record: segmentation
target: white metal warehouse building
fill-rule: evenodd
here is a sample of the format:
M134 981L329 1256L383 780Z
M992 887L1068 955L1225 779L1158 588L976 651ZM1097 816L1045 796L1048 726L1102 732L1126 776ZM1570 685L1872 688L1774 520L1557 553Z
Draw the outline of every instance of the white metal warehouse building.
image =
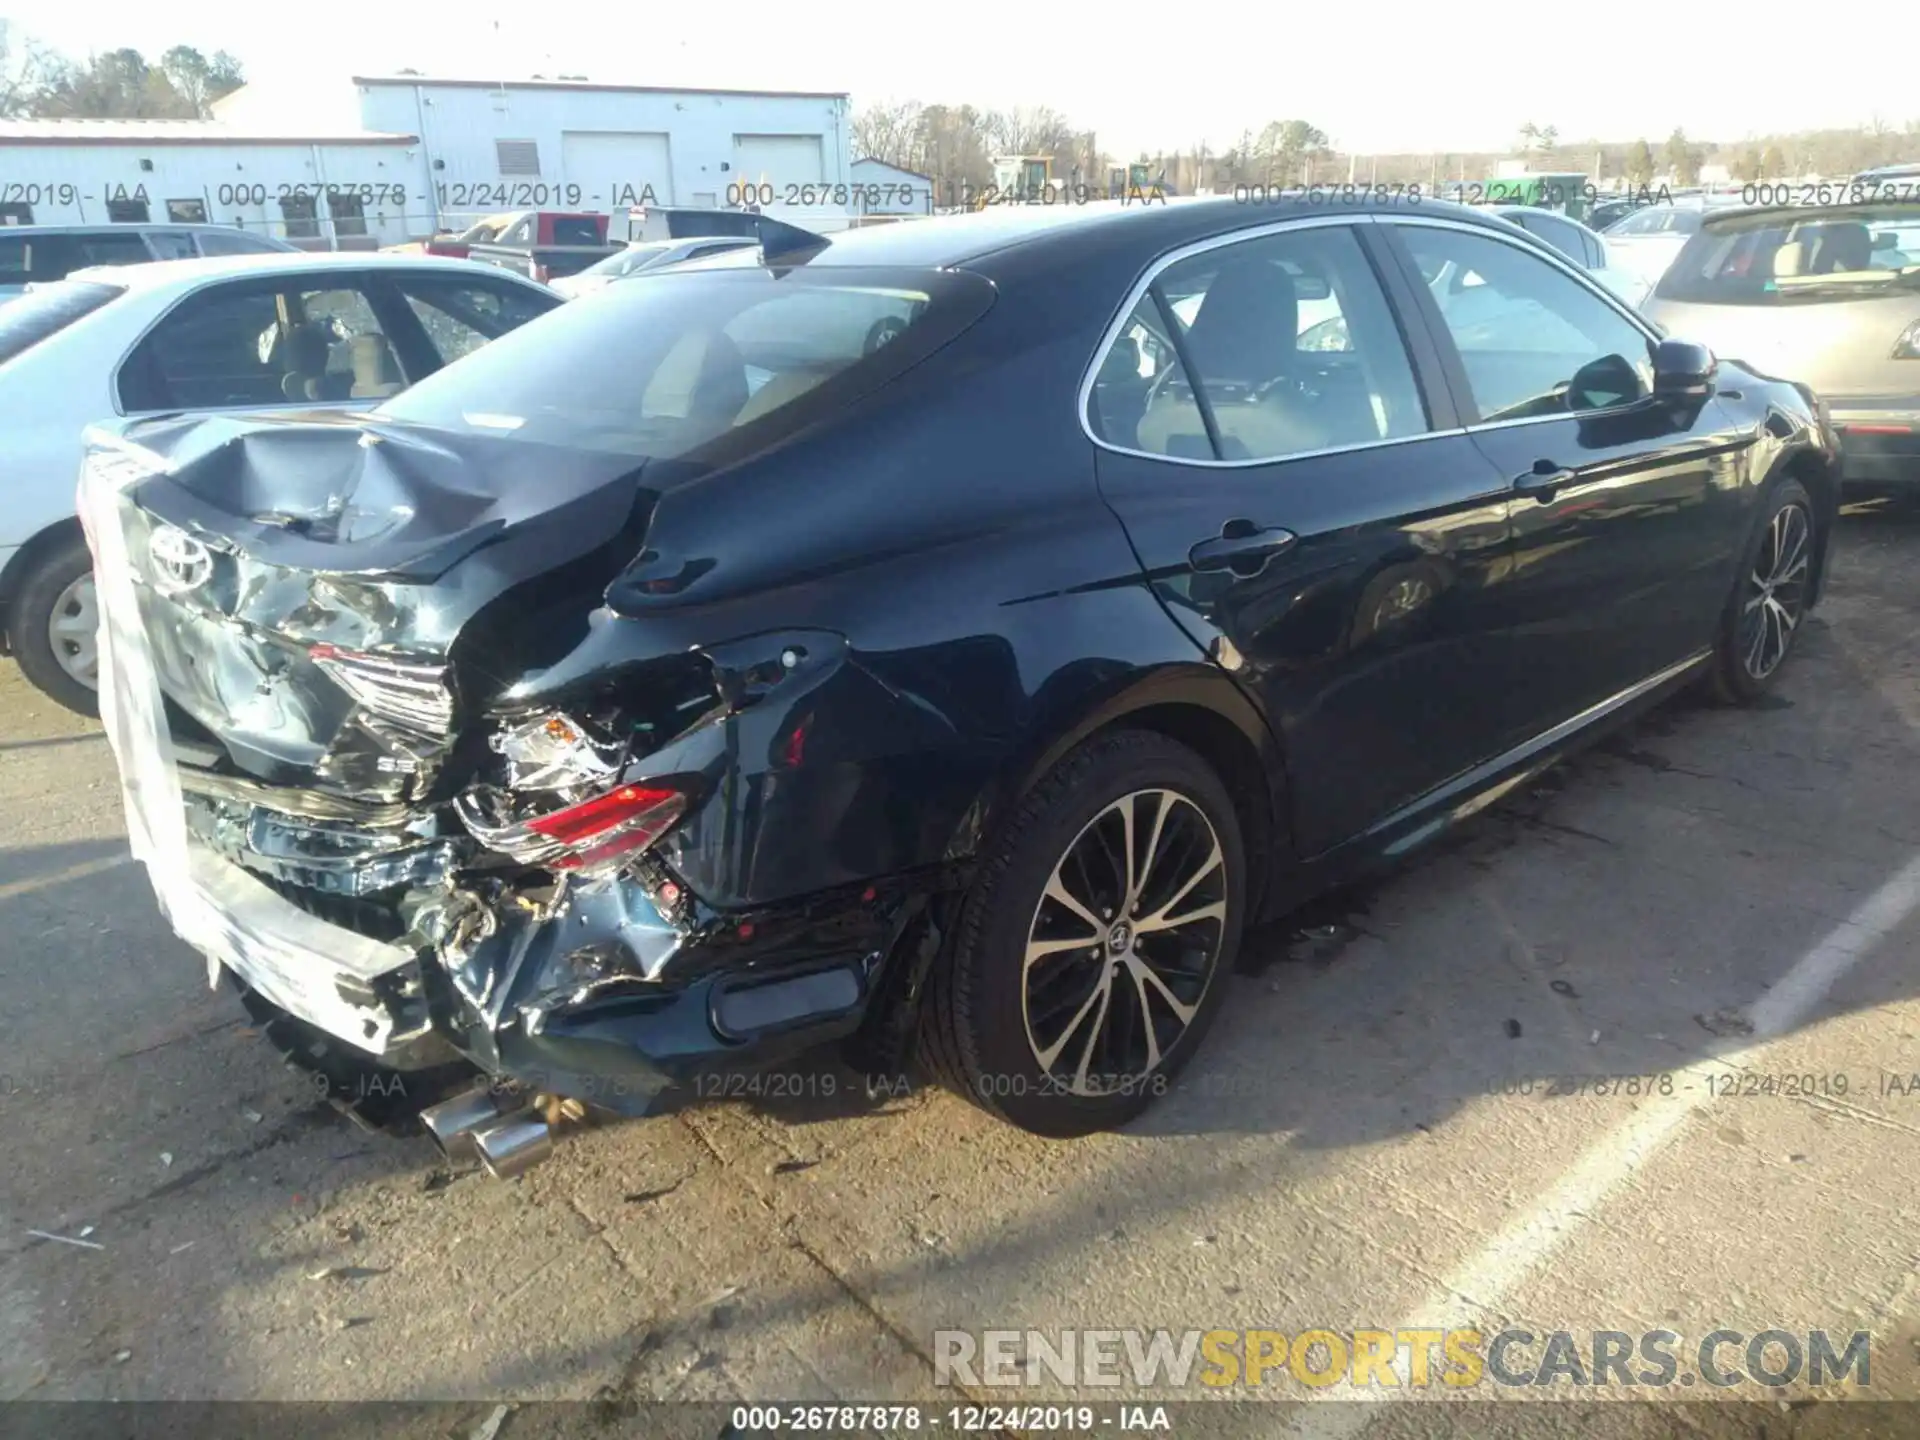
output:
M308 92L246 86L216 104L212 121L0 121L0 224L96 223L112 219L234 224L292 238L364 245L395 243L465 226L484 215L523 208L624 213L645 204L846 210L851 175L849 105L845 93L700 90L544 80L496 81L363 76Z

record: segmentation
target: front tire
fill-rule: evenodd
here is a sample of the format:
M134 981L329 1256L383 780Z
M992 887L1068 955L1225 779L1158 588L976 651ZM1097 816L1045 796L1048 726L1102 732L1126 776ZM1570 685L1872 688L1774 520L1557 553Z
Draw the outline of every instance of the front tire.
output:
M16 657L23 674L37 688L68 709L87 716L98 716L96 615L91 556L83 536L76 534L47 551L24 578L14 603L10 629Z
M1752 704L1770 689L1782 671L1806 617L1817 533L1811 499L1799 482L1786 478L1771 493L1765 514L1747 550L1721 622L1716 643L1713 674L1715 693L1727 704Z
M1032 1133L1064 1139L1113 1128L1144 1112L1190 1058L1219 1008L1239 944L1247 891L1241 830L1229 795L1210 765L1188 748L1154 732L1118 731L1095 738L1060 762L1026 798L987 856L963 907L952 951L935 969L925 1019L924 1051L943 1081L983 1108Z

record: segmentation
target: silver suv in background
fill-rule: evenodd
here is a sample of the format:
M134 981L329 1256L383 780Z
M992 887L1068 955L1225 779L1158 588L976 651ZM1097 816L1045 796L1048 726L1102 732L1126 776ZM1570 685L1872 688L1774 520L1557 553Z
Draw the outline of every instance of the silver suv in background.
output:
M272 252L299 252L296 246L274 237L225 226L180 224L113 223L91 226L0 226L0 300L22 293L28 283L59 280L76 270L93 266L142 263L149 261Z
M1891 202L1710 213L1657 284L1642 311L1658 324L1706 344L1720 356L1810 387L1820 396L1841 443L1843 483L1859 488L1920 487L1920 201Z

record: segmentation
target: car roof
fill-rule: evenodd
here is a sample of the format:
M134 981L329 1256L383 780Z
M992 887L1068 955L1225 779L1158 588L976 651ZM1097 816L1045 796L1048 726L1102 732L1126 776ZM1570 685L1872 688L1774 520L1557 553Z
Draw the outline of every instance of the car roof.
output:
M810 267L861 266L915 268L956 268L984 260L1073 248L1092 239L1133 241L1151 252L1283 220L1320 215L1421 214L1487 225L1495 223L1484 211L1435 199L1257 200L1220 196L1090 202L1083 204L1005 204L966 213L833 233L826 247L805 260ZM705 269L745 263L740 253L732 252L691 262Z
M329 252L268 252L87 267L70 272L67 279L99 281L137 290L216 279L264 275L319 273L335 270L402 270L442 272L455 275L490 274L527 284L533 283L497 267L479 267L473 262L458 258L365 251Z
M1535 214L1544 215L1580 229L1589 228L1580 221L1560 212L1523 204L1497 204L1485 208L1492 213L1503 216L1511 216L1519 214Z
M1818 205L1741 206L1728 209L1703 219L1703 226L1717 230L1730 225L1763 225L1777 221L1787 221L1798 224L1821 224L1860 218L1867 215L1884 216L1889 209L1907 210L1915 220L1920 220L1920 200L1861 200Z
M284 243L257 230L248 230L242 227L202 222L176 222L153 221L123 222L107 221L96 223L7 225L0 227L0 236L29 235L139 233L158 231L214 232L225 234L244 234L257 239Z

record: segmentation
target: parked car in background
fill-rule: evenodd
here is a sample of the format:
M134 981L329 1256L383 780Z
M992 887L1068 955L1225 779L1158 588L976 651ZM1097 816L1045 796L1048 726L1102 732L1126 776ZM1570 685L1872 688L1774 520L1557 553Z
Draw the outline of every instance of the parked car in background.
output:
M264 253L300 253L297 246L267 235L226 226L119 223L94 226L0 226L0 298L19 295L29 283L59 280L75 270L92 266L143 263L158 260Z
M1873 168L1858 173L1852 177L1848 188L1858 187L1869 192L1860 198L1868 200L1903 200L1920 198L1920 163L1900 163Z
M1841 441L1844 481L1854 486L1920 485L1920 201L1742 211L1708 216L1657 284L1645 311L1672 332L1694 336L1748 366L1809 385L1822 399Z
M574 275L560 277L549 283L555 292L569 299L598 291L615 280L733 249L758 246L759 238L738 236L642 242L635 243Z
M1126 1122L1166 1090L1224 1004L1244 928L1443 832L1555 758L1696 679L1750 702L1774 683L1821 588L1836 503L1831 440L1807 394L1658 334L1587 272L1497 217L1445 204L1239 204L1023 206L844 233L772 265L745 247L568 306L359 417L153 420L95 434L80 489L108 568L114 751L130 775L176 777L130 791L131 839L184 933L232 972L261 1022L338 1063L424 1067L457 1052L502 1081L429 1112L440 1136L512 1174L552 1146L539 1108L496 1113L516 1088L644 1113L670 1087L838 1040L870 1075L897 1076L916 1033L931 1068L979 1105L1033 1132L1070 1137ZM1347 331L1340 346L1301 348L1299 276L1324 285ZM1477 276L1477 311L1463 324L1415 276ZM199 750L173 761L161 695L197 726Z
M495 239L467 243L467 259L510 270L540 283L579 272L624 249L624 244L608 242L609 216L602 214L543 212L523 212L510 218Z
M1608 227L1602 237L1607 244L1610 262L1619 270L1631 274L1649 291L1709 213L1740 206L1739 197L1714 197L1698 194L1679 196L1670 202L1641 207Z
M1644 299L1651 283L1639 271L1614 265L1606 240L1593 229L1565 215L1528 205L1494 205L1487 208L1520 226L1587 271L1630 305L1638 306Z
M721 237L757 238L761 232L762 217L758 210L706 207L650 205L631 209L628 216L628 239L635 243L667 240Z
M1585 223L1597 233L1603 233L1620 220L1651 203L1647 199L1635 198L1602 198L1595 201L1588 213Z
M61 281L37 285L0 308L0 413L7 415L5 503L0 509L0 636L34 685L73 709L92 714L97 686L96 616L90 558L72 505L84 427L106 417L219 410L310 409L320 404L366 407L560 304L558 296L517 277L438 258L296 253L248 255L80 270Z
M494 241L518 216L510 213L484 217L458 232L448 231L436 234L425 240L383 247L388 253L433 255L451 258L467 258L471 244Z

